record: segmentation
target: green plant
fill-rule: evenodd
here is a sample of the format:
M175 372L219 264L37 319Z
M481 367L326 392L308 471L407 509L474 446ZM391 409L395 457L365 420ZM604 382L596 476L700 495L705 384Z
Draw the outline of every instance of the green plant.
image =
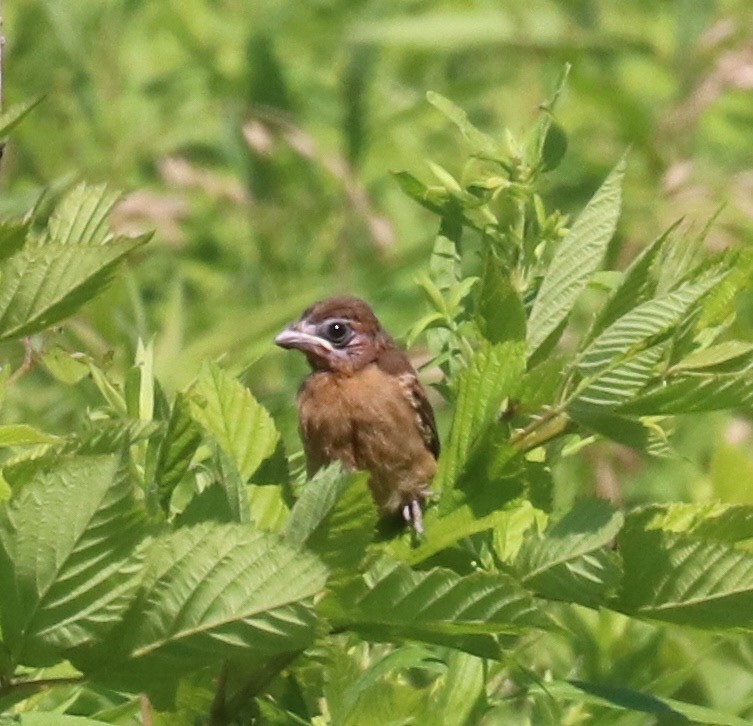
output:
M424 335L442 379L437 386L455 410L434 483L438 498L425 515L426 538L416 543L408 532L379 538L364 475L330 467L307 483L291 472L273 420L249 390L215 363L206 363L192 385L170 398L153 375L154 346L140 342L135 360L121 381L93 356L47 349L40 362L61 381L76 386L90 380L101 403L80 413L81 430L61 437L21 423L0 427L0 441L11 450L2 470L7 498L0 512L0 709L53 711L58 724L77 714L92 723L150 719L156 723L232 722L297 723L488 722L520 715L557 723L588 716L608 719L682 718L710 723L744 723L743 719L674 696L680 682L659 678L650 660L671 628L649 628L643 621L732 633L753 628L753 510L746 505L650 504L623 512L602 500L583 500L558 509L551 467L602 437L660 456L671 456L669 424L679 414L748 407L753 399L753 346L731 336L736 294L750 281L751 255L733 251L711 256L675 225L652 242L624 273L598 271L618 222L625 161L621 159L573 223L548 209L539 189L566 152L566 135L553 116L566 75L528 136L497 141L480 132L454 104L433 93L428 100L458 126L471 151L460 178L433 164L437 185L428 185L406 172L396 175L404 191L441 219L427 274L419 280L432 310L411 330L411 339ZM64 200L39 236L24 222L5 224L0 336L15 339L42 331L76 309L102 286L116 261L146 238L113 238L103 222L113 200L102 188L78 187ZM592 632L601 622L605 643L634 642L607 682L557 663L563 638L599 650ZM588 326L567 324L588 316Z

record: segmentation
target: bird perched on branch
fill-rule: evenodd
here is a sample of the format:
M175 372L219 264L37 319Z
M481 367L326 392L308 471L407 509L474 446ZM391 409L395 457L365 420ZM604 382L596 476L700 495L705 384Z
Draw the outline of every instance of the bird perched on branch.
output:
M299 388L297 403L300 429L310 476L328 463L338 460L349 470L368 470L370 490L382 515L398 514L418 532L422 534L422 506L429 493L429 484L435 472L440 447L432 408L409 360L384 330L369 305L357 297L341 296L317 302L304 311L300 319L283 330L274 341L283 348L302 350L313 370Z

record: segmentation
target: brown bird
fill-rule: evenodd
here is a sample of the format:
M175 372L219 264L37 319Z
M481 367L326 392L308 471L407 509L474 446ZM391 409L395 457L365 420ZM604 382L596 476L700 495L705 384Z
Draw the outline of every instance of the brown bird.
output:
M382 515L399 513L418 533L422 533L422 504L430 493L428 487L435 472L440 446L432 408L409 360L384 330L368 304L356 297L342 296L317 302L304 311L300 319L282 331L274 340L280 347L302 350L313 370L300 387L297 398L300 430L310 476L328 463L338 460L349 470L367 470L370 474L369 486Z

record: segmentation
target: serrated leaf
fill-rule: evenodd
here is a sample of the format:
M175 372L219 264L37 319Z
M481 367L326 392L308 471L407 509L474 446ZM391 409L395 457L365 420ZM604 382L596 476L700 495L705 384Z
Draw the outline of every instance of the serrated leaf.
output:
M321 592L326 580L326 570L314 555L298 551L275 536L255 530L247 525L206 523L187 527L159 537L149 549L140 595L110 639L95 652L81 654L81 661L74 664L102 680L146 686L151 679L174 679L189 671L233 658L262 665L275 654L299 650L310 643L316 633L317 617L312 607L313 598Z
M667 352L667 344L658 344L626 358L617 357L616 365L608 366L589 377L583 386L579 388L575 397L568 407L568 413L576 419L586 413L609 410L631 399L651 382L657 376L657 366Z
M105 419L94 422L81 432L68 438L60 449L61 453L75 453L83 455L100 455L120 452L134 444L147 440L162 429L158 422L127 419L119 419L111 420Z
M0 610L4 639L16 662L28 665L45 665L56 662L64 650L101 638L117 623L128 606L137 586L138 558L134 554L139 542L146 534L146 516L142 506L135 500L134 489L116 456L67 459L37 473L0 512Z
M619 412L631 415L659 415L693 413L721 410L732 410L749 408L753 403L753 362L738 370L727 373L688 373L672 376L647 390L640 397L628 402L619 408Z
M305 545L320 556L332 571L356 568L365 553L367 545L371 542L378 515L367 484L368 474L364 472L346 473L338 462L318 472L303 489L301 495L292 510L284 531L287 540L298 546Z
M625 273L621 282L610 296L597 316L584 342L592 340L599 335L607 328L639 305L646 302L653 297L656 290L657 282L652 273L663 251L665 244L683 220L678 220L639 254L631 263Z
M499 573L480 572L462 577L447 569L439 568L419 572L412 570L405 564L383 559L367 572L336 600L332 596L322 603L321 609L336 627L346 627L357 631L366 637L382 640L405 638L454 647L485 658L499 649L493 635L521 632L531 628L545 628L550 626L549 620L536 606L532 598L509 576Z
M177 393L164 436L159 446L154 477L155 485L162 508L167 511L172 494L176 487L188 470L192 459L201 441L201 433L199 428L191 418L188 399L185 393Z
M290 511L285 499L282 486L276 485L262 485L252 484L246 486L246 493L251 519L255 527L263 531L276 532L281 532L289 517Z
M524 541L514 563L514 568L523 584L540 594L551 599L594 606L604 603L608 594L614 590L619 582L621 572L618 557L610 547L624 521L622 514L614 510L604 500L586 500L580 502L561 519L542 535L531 533Z
M47 238L62 245L73 245L94 246L107 244L115 238L108 224L108 216L121 195L117 191L110 190L105 184L92 186L82 183L75 187L64 197L51 216L48 224Z
M47 328L76 312L80 307L107 286L118 263L135 249L148 241L151 234L136 238L116 238L104 245L65 245L52 241L39 245L28 245L6 262L0 282L0 340L22 337Z
M630 615L703 628L732 628L753 629L753 555L717 541L706 540L691 535L644 528L644 515L640 514L636 517L630 517L619 538L619 545L624 565L624 576L620 595L613 606Z
M577 299L586 287L591 276L600 265L608 244L615 231L621 205L621 187L626 165L625 157L616 166L579 216L565 238L557 249L534 302L528 322L527 339L530 357L568 317Z
M247 481L256 471L262 462L274 453L279 437L272 418L246 387L213 363L206 363L201 370L197 383L192 391L189 404L192 418L210 433L225 452L232 457L243 480Z
M718 276L714 275L680 285L671 292L641 304L617 320L607 328L583 351L578 362L578 369L585 378L593 377L606 368L612 368L618 363L636 354L643 348L669 334L686 318L691 310L699 301L719 280Z
M503 399L513 394L522 374L524 366L524 344L520 342L507 342L496 345L486 344L480 347L470 365L458 375L456 408L449 436L443 450L432 486L438 491L449 491L454 487L459 474L466 463L474 445L487 427L495 421Z
M714 369L742 357L750 359L753 352L753 343L735 340L729 340L695 352L673 365L670 370L670 374L683 371Z

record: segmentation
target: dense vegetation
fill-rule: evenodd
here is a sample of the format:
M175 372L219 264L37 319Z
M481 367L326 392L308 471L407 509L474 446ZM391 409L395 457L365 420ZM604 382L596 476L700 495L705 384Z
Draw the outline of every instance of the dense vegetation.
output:
M0 721L38 723L505 723L746 723L753 715L753 508L750 410L753 402L753 264L747 159L752 158L747 2L638 2L607 10L590 3L463 4L253 3L24 0L6 8L4 153L0 213L0 349L3 388L0 501ZM292 402L305 363L272 350L271 335L315 298L341 290L366 296L389 328L413 348L434 393L444 445L423 539L379 525L363 477L332 467L305 482Z

